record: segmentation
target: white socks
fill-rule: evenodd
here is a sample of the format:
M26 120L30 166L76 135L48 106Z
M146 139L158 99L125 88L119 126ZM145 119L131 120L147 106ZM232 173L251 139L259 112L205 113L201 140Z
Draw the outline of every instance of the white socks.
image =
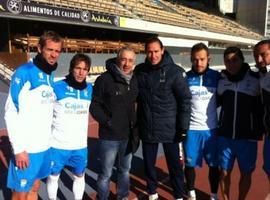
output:
M50 200L56 200L57 198L58 182L59 176L61 175L49 175L49 177L47 179L47 188L48 196Z
M75 199L76 200L80 200L82 199L85 188L85 182L84 175L80 177L79 177L75 175L73 175L74 179L73 186L72 190L73 188L73 192Z
M80 177L73 175L74 179L73 183L73 187L72 188L75 200L80 200L82 199L85 188L85 182L84 175ZM58 183L59 177L61 175L50 175L47 179L47 188L48 196L50 200L56 200L57 198Z

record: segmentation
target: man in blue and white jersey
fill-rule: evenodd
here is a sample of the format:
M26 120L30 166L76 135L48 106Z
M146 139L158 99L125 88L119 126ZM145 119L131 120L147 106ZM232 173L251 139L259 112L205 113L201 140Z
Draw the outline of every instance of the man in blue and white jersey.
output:
M48 195L50 200L57 200L58 180L62 169L66 166L72 167L74 176L73 187L72 188L75 200L82 199L84 191L85 185L84 173L87 165L88 156L87 143L88 131L89 113L89 109L92 93L92 85L86 82L86 77L88 74L90 68L91 62L90 58L84 54L76 54L72 59L70 63L69 73L64 80L56 82L54 86L54 91L56 95L56 101L54 107L54 113L52 131L51 149L52 153L52 167L51 174L47 180L47 185Z
M204 158L209 167L209 179L211 190L210 200L214 200L217 199L218 182L219 173L217 165L217 145L216 138L217 118L216 91L219 77L220 77L219 73L209 68L209 49L204 43L196 43L191 50L191 55L192 69L187 74L187 78L192 97L191 102L191 113L190 126L188 131L186 140L184 141L185 163L185 174L187 185L189 200L195 200L196 196L194 187L195 177L195 167L201 167L203 158Z
M37 56L31 61L18 67L12 77L9 94L6 104L5 111L5 118L9 137L12 147L14 156L10 162L8 174L7 186L13 190L12 199L38 199L37 192L40 184L39 179L49 176L50 170L50 158L49 154L52 119L53 119L53 104L55 97L52 86L53 82L52 72L56 69L62 46L62 39L58 34L52 31L48 31L43 34L39 40Z

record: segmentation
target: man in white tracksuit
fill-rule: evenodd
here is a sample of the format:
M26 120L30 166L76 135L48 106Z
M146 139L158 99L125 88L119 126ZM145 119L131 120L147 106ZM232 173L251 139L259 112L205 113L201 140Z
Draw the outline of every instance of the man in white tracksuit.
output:
M88 158L87 140L88 132L89 109L92 93L92 86L90 83L86 83L86 77L90 69L91 61L89 57L83 54L77 54L71 59L69 73L64 80L61 80L55 83L54 90L56 97L56 101L54 107L54 115L53 119L51 148L52 156L52 167L51 174L47 180L47 185L48 195L50 200L57 200L58 180L62 169L66 166L72 167L74 176L73 187L74 198L77 200L82 199L85 186L84 174Z
M6 104L5 111L5 118L9 137L12 147L14 156L11 160L9 167L8 175L7 186L13 190L12 199L38 199L37 193L40 183L39 179L47 177L50 172L50 144L51 128L53 116L53 104L55 97L53 90L53 72L57 66L57 61L60 55L62 46L62 39L58 34L52 31L47 31L40 38L38 46L38 54L33 60L18 67L12 77L9 94Z

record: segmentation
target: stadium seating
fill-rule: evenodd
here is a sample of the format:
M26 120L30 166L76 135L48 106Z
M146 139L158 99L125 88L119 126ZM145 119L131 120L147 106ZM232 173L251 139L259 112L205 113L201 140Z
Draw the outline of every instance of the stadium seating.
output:
M59 6L68 7L78 9L82 9L94 11L108 14L122 16L132 18L144 19L144 20L190 28L231 35L242 36L247 38L256 39L261 39L261 35L251 31L232 20L217 15L211 14L194 9L188 7L180 4L174 4L167 0L96 0L35 0L32 2L44 3L52 5Z
M64 38L63 47L63 51L66 52L79 52L100 53L113 53L117 52L117 50L124 46L129 46L134 49L135 53L140 53L144 51L144 44L140 43L136 43L119 41L114 41L94 40L82 39ZM25 50L27 52L33 52L37 51L38 42L39 38L37 36L21 35L15 35L12 41L13 46L20 46L20 48Z

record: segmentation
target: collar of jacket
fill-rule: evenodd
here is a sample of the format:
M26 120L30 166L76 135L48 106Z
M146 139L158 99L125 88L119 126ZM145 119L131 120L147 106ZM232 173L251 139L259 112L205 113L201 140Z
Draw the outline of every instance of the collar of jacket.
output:
M41 71L45 72L45 73L50 75L55 69L56 71L57 65L57 63L53 64L55 65L50 65L43 57L40 53L38 53L33 60L33 62Z
M246 73L250 68L250 67L247 63L243 63L238 73L234 75L232 75L226 70L222 70L222 74L223 72L227 77L230 80L228 81L236 82L241 81L244 77Z
M87 86L86 80L84 80L84 81L80 83L81 82L77 82L73 75L71 73L67 75L65 80L64 81L71 87L78 90L82 90L86 88Z

